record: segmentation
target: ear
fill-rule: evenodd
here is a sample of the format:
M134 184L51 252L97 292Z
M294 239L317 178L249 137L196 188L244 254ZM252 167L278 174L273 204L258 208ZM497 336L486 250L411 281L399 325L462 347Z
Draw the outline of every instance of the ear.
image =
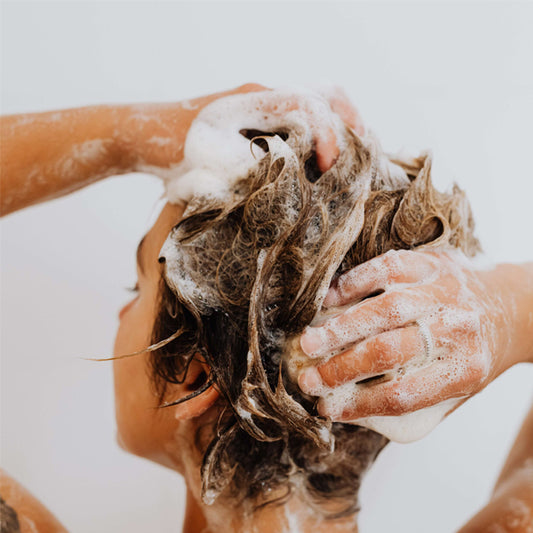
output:
M220 393L215 388L212 383L205 391L175 406L174 411L176 419L181 420L191 419L199 416L209 409L218 400ZM205 386L209 378L210 367L203 360L199 354L196 354L190 363L184 382L176 388L180 400L181 399L191 395Z

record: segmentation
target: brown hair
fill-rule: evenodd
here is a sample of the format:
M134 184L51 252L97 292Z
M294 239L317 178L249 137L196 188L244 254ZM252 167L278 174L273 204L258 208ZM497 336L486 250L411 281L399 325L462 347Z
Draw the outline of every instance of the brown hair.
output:
M209 502L222 493L242 503L251 502L256 507L273 502L269 495L285 488L287 498L296 486L302 488L312 506L328 502L328 517L348 515L358 510L357 498L361 477L388 440L373 431L349 424L333 423L317 416L314 400L301 394L284 369L282 354L288 338L301 333L317 314L330 282L343 272L388 250L447 245L460 248L469 256L480 248L473 234L473 220L464 193L455 185L451 193L436 192L430 180L431 160L427 154L411 159L388 158L372 138L361 140L347 128L344 147L334 166L320 176L312 146L298 132L264 133L254 140L268 152L253 171L236 183L226 199L196 198L190 203L182 219L169 236L177 252L167 264L160 292L159 312L153 330L154 343L179 331L177 338L152 354L151 363L156 388L164 400L166 383L183 383L191 359L199 352L210 367L209 380L201 390L213 384L221 392L220 417L217 425L199 426L196 443L203 454L202 475L204 502Z

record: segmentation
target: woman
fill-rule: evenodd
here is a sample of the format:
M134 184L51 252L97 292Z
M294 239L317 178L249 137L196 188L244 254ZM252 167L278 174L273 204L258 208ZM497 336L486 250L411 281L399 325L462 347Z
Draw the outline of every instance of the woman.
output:
M342 475L328 483L326 475L322 476L322 480L312 483L309 475L307 480L320 497L332 491L330 485L334 485L338 493L334 494L337 498L323 499L319 513L309 512L310 501L300 501L296 498L289 499L284 507L267 506L260 510L256 509L258 503L274 500L278 497L283 499L285 495L284 489L279 495L278 487L284 488L284 484L279 482L287 473L294 464L295 452L309 449L310 443L293 443L291 459L286 465L285 472L280 472L283 468L278 470L273 484L272 477L261 480L256 477L256 493L247 494L243 502L252 503L253 521L246 524L246 513L240 512L229 515L222 513L224 506L216 505L199 509L200 495L199 465L205 448L213 441L209 430L202 436L201 426L206 427L210 430L218 425L225 415L224 410L229 404L233 409L230 416L239 418L238 431L264 438L263 442L276 442L280 440L276 434L276 417L266 411L274 405L267 399L258 407L257 402L262 400L259 384L265 385L265 380L253 375L245 380L252 393L244 396L239 391L235 392L231 387L225 390L220 389L232 381L230 375L227 380L219 379L216 386L211 386L210 380L217 378L210 375L217 362L210 354L218 349L214 340L208 337L218 330L226 336L229 331L223 315L213 318L213 312L198 313L199 306L194 307L183 292L179 294L179 287L173 287L178 293L178 300L168 293L169 286L163 288L162 298L156 306L160 294L161 264L158 260L167 258L158 254L169 232L183 214L179 207L167 205L156 223L143 242L139 255L139 284L141 291L138 297L121 311L122 321L117 340L115 353L119 355L143 350L152 336L152 320L157 316L156 340L161 341L160 333L173 334L180 339L179 346L174 346L170 343L161 348L171 351L165 353L155 352L152 362L157 395L146 377L146 359L130 358L116 362L117 417L123 446L133 452L153 459L182 472L186 477L190 491L188 499L185 531L201 530L207 519L210 529L214 526L223 527L230 521L232 530L247 529L251 522L257 531L266 530L278 531L292 526L295 522L299 523L303 530L316 530L324 526L330 528L334 525L340 531L344 529L354 531L353 513L356 502L353 487L350 493L349 486L342 486ZM111 142L107 148L105 143L99 143L97 156L77 168L75 174L81 174L86 169L85 176L95 175L95 168L100 175L107 175L110 168L128 169L128 150L113 150ZM215 462L204 462L204 500L208 500L225 490L224 482L232 477L222 453L212 453L208 456ZM314 440L314 446L330 444L321 429L323 426L293 405L288 405L286 412L300 435L310 441ZM322 178L321 173L328 169L335 156L335 151L330 137L327 142L316 141L316 159L319 172L312 172L303 165L309 158L310 148L306 147L305 152L298 160L300 167L300 174L308 177L310 182L315 182L318 174L320 184ZM353 476L358 476L384 444L384 439L368 430L357 430L357 441L365 443L364 450L358 450L354 458L364 458L359 465L344 461L344 466L354 469ZM284 332L298 334L311 319L318 309L316 296L322 277L311 280L316 288L309 291L311 298L299 307L300 311L299 317L286 327ZM457 246L462 237L465 251L475 251L475 242L470 234L471 229L468 218L458 221L457 217L446 214L446 219L454 229L446 234L449 243ZM395 244L391 242L380 242L375 244L373 249L365 248L370 239L366 235L362 247L351 248L352 241L346 250L352 252L351 256L343 255L346 269L383 251ZM435 220L429 219L427 224L420 224L409 247L430 242L444 235ZM197 209L178 230L180 240L193 238L201 226L206 224L206 215ZM460 384L451 394L464 396L475 392L497 373L487 375L476 368L472 373L467 374L477 386ZM17 191L16 186L11 188L12 195L7 209L15 210L17 206L28 205L42 196L31 193L31 185L24 191ZM419 163L422 169L426 168L418 185L411 188L413 201L421 192L430 196L434 201L433 192L427 179L429 172L428 167ZM388 261L395 268L389 272L389 277L399 277L398 256L403 262L412 256L407 254L401 256L388 254L388 259L378 259L374 261ZM56 194L66 191L63 186L52 180L41 184L40 194ZM365 174L365 167L372 158L359 156L365 153L364 147L358 145L354 152L359 155L355 160L358 172ZM339 368L333 365L340 363L352 373L352 378L358 375L358 371L352 371L346 361L354 354L343 353L330 361L329 368ZM332 340L338 326L338 320L322 326L334 333L326 336L329 343L327 350L337 347ZM427 261L428 265L448 267L450 263L449 258L437 256ZM302 348L312 354L319 348L310 335L302 343ZM169 331L170 318L174 320L173 326L177 326L176 317L190 326L188 330ZM426 271L405 271L411 283L417 275L423 280L431 271L429 267ZM287 301L276 301L276 293L267 298L263 295L262 302L283 308ZM438 401L429 394L425 404L422 400L414 406L403 406L407 412ZM385 210L375 209L376 213L391 212L390 206L396 205L397 198L380 198L378 202L384 201L390 208ZM366 307L360 305L356 310L368 309L368 304L377 305L385 301L391 303L383 296L368 301ZM385 284L375 284L371 287L369 283L365 288L365 295L373 293L378 289L385 289ZM248 369L260 373L261 353L256 352L255 366L248 365ZM162 397L170 406L152 411L146 409L147 404L156 407ZM318 475L318 471L327 459L327 455L314 455L322 460L314 465L315 471L311 474ZM254 420L252 415L265 417L265 413L271 417L266 427ZM302 388L314 392L307 376L299 378ZM194 336L197 330L193 326L203 325L206 335L200 340ZM457 270L450 269L444 281L449 282L455 278L460 279ZM57 175L58 165L42 165L45 170L50 169L49 176ZM422 349L419 333L416 338L411 332L410 341L418 343L414 346L418 350ZM326 524L320 525L324 514L332 516L341 516ZM339 426L338 433L349 433L355 431L353 426ZM341 303L334 299L339 297L340 292L337 288L337 294L331 293L326 302ZM446 305L457 305L452 294L446 294ZM265 481L266 489L271 489L271 493L264 494L257 488L261 486L261 481ZM169 354L176 356L176 350L182 350L183 359L164 357ZM298 466L308 474L313 470L310 464ZM446 199L442 198L436 202L442 210L446 207ZM361 300L361 294L350 294L344 302L350 299ZM338 287L348 286L344 277L336 281ZM383 180L374 183L375 193L383 187ZM337 434L338 441L353 439L353 435L343 436ZM373 386L381 390L385 384L376 383L365 390L371 391ZM413 170L408 164L404 163L404 169L414 177ZM324 380L328 366L318 368ZM264 337L265 331L257 327L257 338ZM331 236L339 227L340 222L331 226ZM335 369L335 379L344 380L343 376ZM305 453L301 455L302 462L308 460L311 455ZM331 172L342 163L342 153ZM224 440L230 430L225 426L222 435ZM270 384L269 377L274 374L267 368L266 379ZM174 152L168 162L179 160ZM294 262L289 256L285 264L293 266ZM218 213L215 218L219 221L227 220ZM192 348L202 348L198 357ZM410 202L406 202L405 214L408 215ZM384 368L377 369L373 368L371 374L381 372ZM433 299L445 296L441 293L432 295ZM246 407L249 411L239 412L238 407ZM193 446L192 432L198 437ZM232 317L239 319L239 308ZM224 214L227 218L234 215L233 211ZM482 301L481 291L474 296ZM230 304L235 308L235 299L234 294ZM383 223L388 225L391 221L384 217ZM525 346L528 340L522 335L522 342ZM291 272L287 279L293 279L295 273ZM346 316L351 320L356 311ZM263 327L266 323L270 329L274 324L263 322ZM289 401L282 395L275 398ZM349 164L354 165L354 153ZM219 375L223 374L223 368L218 368ZM312 258L310 247L307 258ZM210 484L205 485L205 479L210 479ZM409 190L405 182L402 189ZM131 393L136 390L134 401ZM259 464L256 459L251 466ZM301 403L305 404L306 398L302 398ZM322 147L330 148L329 156L326 149ZM434 337L438 339L437 333L432 333ZM211 350L204 350L210 344ZM333 261L325 262L326 267ZM491 282L496 286L496 282L491 278ZM189 396L186 402L180 401ZM274 316L276 307L272 307ZM397 408L392 414L398 414ZM399 224L400 229L406 224ZM355 418L351 413L349 419ZM413 296L409 293L405 298ZM254 323L250 329L254 331ZM207 220L208 227L211 220ZM349 202L345 205L354 205ZM450 392L445 390L444 395ZM412 252L420 254L425 252ZM278 323L281 318L277 316ZM466 338L471 340L471 335ZM223 424L229 421L223 420Z

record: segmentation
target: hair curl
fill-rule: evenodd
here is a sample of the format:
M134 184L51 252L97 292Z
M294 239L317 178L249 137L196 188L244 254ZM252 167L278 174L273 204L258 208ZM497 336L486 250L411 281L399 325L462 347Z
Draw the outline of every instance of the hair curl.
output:
M287 339L302 332L319 311L328 286L339 274L388 250L447 245L460 248L468 255L474 255L480 246L473 235L473 219L464 193L455 185L451 193L438 193L431 184L431 160L428 154L412 159L387 157L373 138L362 140L346 128L345 146L334 166L321 176L313 149L298 132L262 133L252 141L261 144L268 153L246 177L238 181L226 199L194 198L180 221L170 234L177 255L167 262L153 334L154 343L179 331L176 339L151 354L151 364L156 387L163 400L167 383L182 383L194 354L201 354L211 369L207 386L214 384L221 393L221 414L217 427L199 427L196 442L204 456L202 467L202 496L206 504L222 493L242 503L253 502L254 508L274 502L268 495L286 488L284 502L296 487L302 488L310 504L321 509L327 501L329 518L348 515L358 510L358 492L362 475L388 440L373 431L353 425L329 422L317 415L314 400L302 394L284 370L283 355Z

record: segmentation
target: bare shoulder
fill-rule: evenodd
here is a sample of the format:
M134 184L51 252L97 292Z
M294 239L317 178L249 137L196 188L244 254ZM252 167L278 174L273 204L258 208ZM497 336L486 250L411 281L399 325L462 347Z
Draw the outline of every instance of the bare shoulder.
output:
M4 471L0 468L0 504L2 513L1 533L66 533L66 529L49 510L26 489Z

